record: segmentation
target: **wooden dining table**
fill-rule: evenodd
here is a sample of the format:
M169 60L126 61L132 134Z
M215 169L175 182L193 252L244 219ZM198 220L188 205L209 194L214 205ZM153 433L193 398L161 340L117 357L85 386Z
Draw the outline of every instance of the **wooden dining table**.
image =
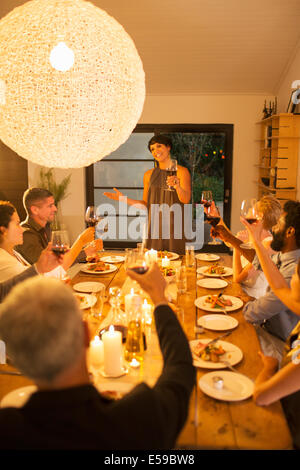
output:
M257 406L251 397L240 401L226 401L210 397L201 390L198 384L200 378L210 370L206 368L197 367L197 378L190 401L187 421L177 440L176 449L253 450L285 450L292 449L292 438L280 402L264 407ZM207 261L202 261L196 258L195 266L187 268L187 292L169 299L189 340L210 338L214 339L224 332L197 328L197 322L200 317L209 313L195 306L195 299L205 295L222 293L240 298L244 303L251 300L238 283L233 282L232 276L226 277L228 284L224 289L208 289L197 285L197 279L204 277L196 273L199 267L212 265ZM126 372L122 377L112 379L103 376L102 370L90 365L91 379L100 392L117 390L122 394L143 380L153 387L161 372L163 364L154 322L146 332L147 347L142 365L138 369L126 364ZM83 310L83 319L88 322L91 338L98 334L100 330L112 322L112 310L109 300L109 288L113 286L121 287L124 295L131 287L129 279L124 268L124 262L114 263L116 268L113 272L97 274L82 272L83 265L73 266L70 271L72 286L82 282L102 282L106 289L105 303L100 316L95 315L98 304L100 309L101 301L98 297L94 310L88 309ZM261 369L262 365L258 355L260 348L259 341L254 327L243 318L242 307L228 314L238 320L238 324L224 340L240 348L242 352L242 360L234 367L239 372L254 380ZM13 390L33 383L25 376L2 375L1 371L15 371L11 364L0 365L0 400ZM232 255L220 253L219 265L232 267ZM106 252L102 255L124 255L124 251ZM185 256L178 259L185 264ZM174 288L174 284L169 286L170 292Z

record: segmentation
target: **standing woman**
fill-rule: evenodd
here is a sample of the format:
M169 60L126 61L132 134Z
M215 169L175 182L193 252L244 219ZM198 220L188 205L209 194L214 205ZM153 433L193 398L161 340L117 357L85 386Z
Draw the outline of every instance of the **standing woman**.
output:
M103 193L108 197L115 200L125 200L129 205L133 205L139 208L147 209L148 213L148 238L146 242L146 247L158 250L166 250L180 254L184 254L186 241L185 237L184 222L184 205L189 203L191 196L191 178L188 169L182 166L177 165L177 176L167 176L167 169L171 163L171 159L172 141L168 136L161 134L152 137L148 144L148 148L152 154L156 163L155 168L149 170L144 173L143 183L144 187L143 196L143 200L136 200L128 198L115 188L114 189L115 193ZM163 211L165 204L165 208L169 209L173 206L174 211L167 210ZM175 189L171 191L167 189L168 185Z

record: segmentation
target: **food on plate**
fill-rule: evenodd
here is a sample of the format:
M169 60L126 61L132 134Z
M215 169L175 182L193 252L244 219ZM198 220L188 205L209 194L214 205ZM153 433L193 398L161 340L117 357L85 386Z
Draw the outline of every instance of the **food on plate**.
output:
M224 296L220 295L208 295L205 300L205 303L210 305L211 308L222 308L226 307L231 306L233 305L231 300L230 299L226 299Z
M89 263L95 263L99 262L100 258L100 257L97 253L93 255L86 256L86 261Z
M166 257L170 259L171 258L174 256L173 253L171 253L165 250L161 251L158 251L157 253L158 259L162 259Z
M110 265L105 263L101 261L96 262L98 263L91 263L91 264L87 266L87 270L95 272L100 272L105 271L110 269Z
M220 275L225 274L225 268L222 266L217 265L219 264L214 264L204 271L204 273L213 274L218 274Z
M74 293L75 296L78 301L80 307L84 306L86 303L86 299L85 295L77 293Z
M162 273L165 277L175 276L176 273L174 269L169 267L161 267L160 269Z
M217 345L216 343L209 345L210 344L206 345L200 341L192 348L194 354L201 359L205 361L219 362L220 360L220 356L226 353L226 352L222 347L221 345Z

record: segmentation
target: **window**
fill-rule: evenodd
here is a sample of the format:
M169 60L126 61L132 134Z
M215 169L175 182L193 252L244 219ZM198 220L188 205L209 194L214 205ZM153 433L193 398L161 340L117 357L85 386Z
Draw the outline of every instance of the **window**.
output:
M87 205L99 205L101 215L107 215L114 228L107 233L104 238L105 247L116 247L135 246L141 239L134 229L143 219L145 212L110 199L103 195L104 192L113 192L113 187L117 188L129 198L141 200L143 195L143 173L154 166L154 160L147 147L150 139L154 134L164 133L170 136L173 143L172 156L177 159L178 163L188 168L192 178L192 202L195 214L195 206L200 203L202 190L211 190L226 224L230 226L232 163L233 126L224 124L206 125L179 124L177 125L138 125L127 141L114 152L95 164L90 166L86 170ZM209 241L210 226L204 223L204 244Z

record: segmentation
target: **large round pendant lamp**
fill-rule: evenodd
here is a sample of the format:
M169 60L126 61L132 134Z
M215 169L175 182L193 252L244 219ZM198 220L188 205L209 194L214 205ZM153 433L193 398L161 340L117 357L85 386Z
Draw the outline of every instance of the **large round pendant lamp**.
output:
M117 149L128 138L140 117L145 99L145 79L142 63L133 42L121 25L104 11L83 0L32 0L13 10L0 21L0 139L22 157L43 166L62 168L77 168L90 165Z

